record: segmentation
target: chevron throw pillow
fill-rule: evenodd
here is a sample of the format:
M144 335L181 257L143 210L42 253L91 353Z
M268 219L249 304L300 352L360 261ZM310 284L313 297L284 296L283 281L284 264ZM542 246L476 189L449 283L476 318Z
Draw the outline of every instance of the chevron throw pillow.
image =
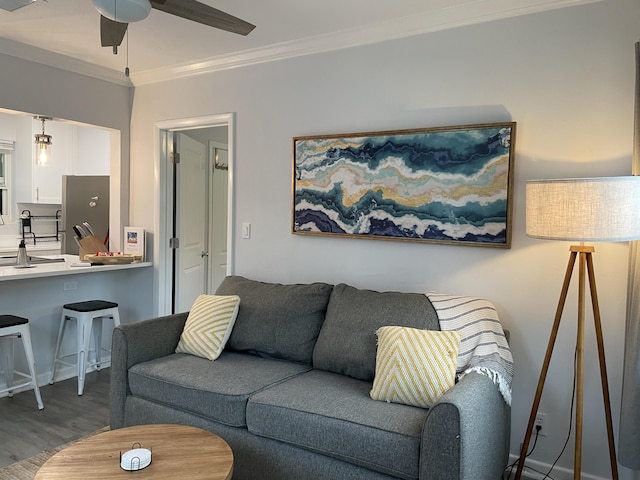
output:
M186 353L205 358L213 361L218 358L229 338L238 313L240 302L240 297L235 295L227 296L203 295L197 297L190 311L178 344L176 348L176 353Z
M454 385L455 379L460 333L453 331L435 331L395 326L388 326L379 328L376 333L378 338L375 377L370 395L372 399L421 407L429 408L435 404L442 394Z

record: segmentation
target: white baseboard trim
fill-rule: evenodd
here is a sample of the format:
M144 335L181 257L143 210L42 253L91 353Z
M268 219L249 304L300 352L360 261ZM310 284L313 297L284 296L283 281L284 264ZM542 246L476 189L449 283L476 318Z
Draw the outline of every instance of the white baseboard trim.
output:
M58 382L72 378L77 377L77 371L76 367L64 365L57 368L55 382ZM37 383L40 388L49 384L49 381L51 377L51 371L37 374ZM101 370L110 367L111 363L111 357L107 355L101 363ZM31 390L31 388L27 386L27 387L16 388L13 392L13 394ZM0 393L0 398L9 397L9 392ZM87 374L98 370L95 366L91 369L87 370ZM20 379L21 383L24 379Z
M545 477L545 473L549 471L551 465L546 463L530 459L526 459L525 468L522 477L523 480L541 480ZM573 480L574 476L573 469L556 466L553 470L550 475L555 480ZM581 480L608 480L608 477L600 477L583 472L581 474ZM518 460L519 457L510 453L509 460L510 465ZM528 466L542 473L537 473L527 468L526 467ZM511 478L515 477L516 468L514 468Z

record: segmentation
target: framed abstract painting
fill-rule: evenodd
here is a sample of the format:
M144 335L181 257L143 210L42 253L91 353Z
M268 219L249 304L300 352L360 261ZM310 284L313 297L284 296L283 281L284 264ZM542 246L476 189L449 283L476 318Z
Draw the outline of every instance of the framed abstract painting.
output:
M516 122L507 122L393 131L293 137L293 205L292 234L317 235L350 238L377 239L509 248L511 236L513 164Z

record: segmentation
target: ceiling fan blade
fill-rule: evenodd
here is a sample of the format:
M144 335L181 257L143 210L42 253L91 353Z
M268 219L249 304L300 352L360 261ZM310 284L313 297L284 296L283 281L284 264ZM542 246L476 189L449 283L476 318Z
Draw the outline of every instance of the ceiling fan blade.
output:
M245 21L195 0L151 0L152 8L206 25L234 33L246 36L256 27Z
M100 26L101 44L104 48L109 46L114 47L120 46L127 30L128 24L114 21L107 18L107 17L100 15Z

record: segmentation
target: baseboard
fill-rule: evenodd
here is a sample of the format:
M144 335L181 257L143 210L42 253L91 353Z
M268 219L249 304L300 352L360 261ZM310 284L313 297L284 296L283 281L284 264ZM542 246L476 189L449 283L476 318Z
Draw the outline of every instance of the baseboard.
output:
M544 480L546 472L548 472L552 465L546 463L530 459L526 459L525 467L522 476L522 480ZM574 480L574 470L556 466L553 470L550 475L555 480ZM600 477L583 472L581 474L581 480L608 480L608 477ZM512 454L508 457L511 464L517 461L519 457ZM516 470L514 467L513 472L510 478L514 478ZM526 467L529 467L543 473L537 473Z
M57 368L55 381L58 382L77 377L77 369L72 366L63 365ZM49 384L51 376L51 371L37 374L37 383L40 388ZM101 363L101 370L110 367L111 363L111 357L107 355ZM31 388L27 386L27 387L16 388L13 392L13 394L31 390ZM9 392L0 393L0 398L9 397ZM98 370L95 366L87 371L87 374Z

